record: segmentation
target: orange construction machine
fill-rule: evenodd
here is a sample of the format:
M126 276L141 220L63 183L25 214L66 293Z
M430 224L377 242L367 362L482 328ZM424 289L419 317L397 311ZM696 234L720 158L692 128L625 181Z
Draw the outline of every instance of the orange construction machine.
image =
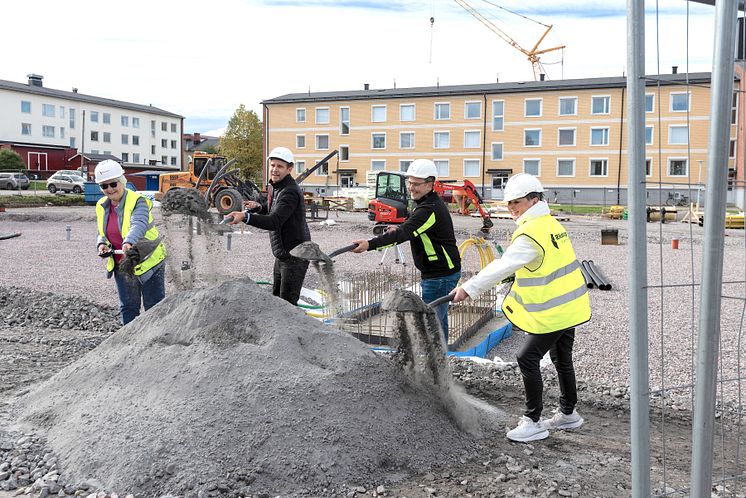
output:
M404 175L400 173L383 171L378 173L376 180L375 197L368 203L368 218L375 223L374 234L383 233L388 225L402 224L409 217L408 204L409 198ZM455 202L458 206L459 214L470 215L469 203L474 205L482 218L482 226L480 230L485 233L489 232L493 225L490 215L482 206L482 199L473 183L467 180L461 182L436 180L434 184L434 191L447 203Z

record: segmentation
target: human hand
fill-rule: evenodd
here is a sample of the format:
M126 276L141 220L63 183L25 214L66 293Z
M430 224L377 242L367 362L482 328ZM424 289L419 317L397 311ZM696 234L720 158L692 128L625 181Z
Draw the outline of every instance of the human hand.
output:
M453 303L458 303L463 301L469 298L470 297L468 293L461 287L457 287L453 292L454 296Z
M251 200L245 200L243 203L244 208L248 210L251 210L256 209L261 207L261 206L258 202Z
M122 246L122 250L126 253L128 251L132 248L132 244L128 243L124 243Z
M235 211L230 213L229 213L224 216L224 221L227 220L226 223L233 225L243 221L245 218L245 214L241 211ZM246 201L249 202L254 202L252 201Z
M399 228L396 226L390 226L386 229L385 233L390 233L397 230Z
M369 247L369 244L367 240L355 240L352 242L358 246L351 251L354 253L362 253L367 251Z

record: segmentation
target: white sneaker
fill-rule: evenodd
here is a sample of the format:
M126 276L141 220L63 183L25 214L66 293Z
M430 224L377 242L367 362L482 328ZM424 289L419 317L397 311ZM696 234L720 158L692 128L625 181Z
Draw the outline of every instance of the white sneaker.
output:
M557 408L552 418L548 419L545 421L547 429L560 430L566 430L579 428L584 424L584 420L575 410L570 414L565 414L558 408Z
M522 442L526 442L544 439L548 437L549 433L543 421L536 422L523 415L517 427L507 432L506 437L513 441Z

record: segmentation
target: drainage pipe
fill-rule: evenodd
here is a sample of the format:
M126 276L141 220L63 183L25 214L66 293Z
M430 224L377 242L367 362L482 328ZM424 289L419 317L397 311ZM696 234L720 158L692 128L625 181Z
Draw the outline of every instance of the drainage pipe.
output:
M593 260L588 260L587 262L591 271L596 275L596 279L599 283L599 289L604 290L611 290L611 284L608 278L605 277L600 270L594 263Z
M580 267L579 267L584 278L588 289L592 289L595 288L595 284L593 280L581 262Z
M584 260L585 261L582 261L581 265L584 269L586 273L595 286L600 288L600 284L596 277L594 273L592 273L589 266L588 261Z

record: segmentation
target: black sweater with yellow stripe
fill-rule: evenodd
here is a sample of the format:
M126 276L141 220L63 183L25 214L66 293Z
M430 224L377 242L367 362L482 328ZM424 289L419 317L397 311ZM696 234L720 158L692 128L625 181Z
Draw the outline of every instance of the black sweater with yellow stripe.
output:
M435 278L450 275L461 270L461 261L454 233L453 223L447 207L443 201L436 193L432 191L415 202L416 205L410 217L395 230L369 240L369 250L376 250L409 241L413 260L415 265L421 273L422 278Z

